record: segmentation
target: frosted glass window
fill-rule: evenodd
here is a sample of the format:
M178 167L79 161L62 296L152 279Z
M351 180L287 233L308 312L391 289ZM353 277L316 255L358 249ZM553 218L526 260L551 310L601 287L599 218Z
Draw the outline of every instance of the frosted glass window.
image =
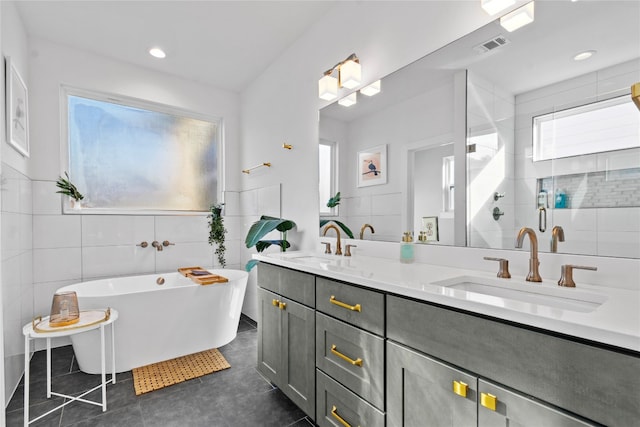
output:
M640 114L629 96L624 96L540 116L534 118L534 128L533 147L534 161L554 159L631 148L640 147Z
M85 196L82 209L101 209L133 211L147 210L158 211L205 211L217 200L218 184L220 123L216 120L210 121L189 117L185 114L163 111L152 103L148 108L67 94L68 120L69 173L73 182Z

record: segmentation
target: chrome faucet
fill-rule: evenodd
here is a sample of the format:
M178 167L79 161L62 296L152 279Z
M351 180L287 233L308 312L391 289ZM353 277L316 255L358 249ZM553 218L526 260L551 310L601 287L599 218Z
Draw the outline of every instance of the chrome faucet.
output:
M375 230L374 229L370 224L366 223L361 227L360 231L360 235L359 236L360 240L363 240L364 235L364 231L368 228L370 229L372 234L375 234Z
M554 226L552 230L551 249L552 254L553 253L557 253L558 241L563 242L565 241L564 231L562 227L560 226Z
M153 247L157 249L158 252L163 251L163 247L162 244L157 241L153 241L152 244Z
M515 246L517 248L522 248L524 238L525 234L529 236L530 244L530 248L529 271L525 281L536 282L542 282L542 279L539 273L538 246L538 242L536 234L533 229L526 227L522 227L519 231L516 239Z
M327 236L326 235L329 229L333 229L335 230L337 234L336 251L336 255L342 255L341 242L341 237L339 229L334 225L332 223L331 225L327 225L324 229L323 236Z

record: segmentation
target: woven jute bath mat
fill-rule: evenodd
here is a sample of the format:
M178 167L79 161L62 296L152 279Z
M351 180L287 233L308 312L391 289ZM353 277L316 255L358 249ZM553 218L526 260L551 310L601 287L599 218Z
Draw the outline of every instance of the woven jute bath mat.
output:
M211 349L196 353L161 362L156 363L133 369L133 382L136 395L140 395L146 393L225 369L230 368L230 365L220 352L216 349Z

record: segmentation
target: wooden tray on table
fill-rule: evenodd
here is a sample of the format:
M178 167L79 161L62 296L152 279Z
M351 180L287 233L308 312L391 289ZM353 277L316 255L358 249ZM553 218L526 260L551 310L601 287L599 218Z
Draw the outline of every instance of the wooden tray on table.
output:
M184 276L191 279L195 283L202 285L208 285L218 283L224 283L229 282L227 278L219 275L213 274L199 266L195 266L191 267L186 267L178 268L178 272Z

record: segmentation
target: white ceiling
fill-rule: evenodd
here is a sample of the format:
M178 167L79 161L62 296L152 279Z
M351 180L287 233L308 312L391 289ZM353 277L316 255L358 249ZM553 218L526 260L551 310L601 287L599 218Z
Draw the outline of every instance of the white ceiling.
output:
M233 91L240 92L266 69L276 58L334 5L334 1L177 1L18 1L17 7L29 36L35 36L102 55ZM149 56L148 51L151 46L159 46L167 52L167 58L160 60Z

